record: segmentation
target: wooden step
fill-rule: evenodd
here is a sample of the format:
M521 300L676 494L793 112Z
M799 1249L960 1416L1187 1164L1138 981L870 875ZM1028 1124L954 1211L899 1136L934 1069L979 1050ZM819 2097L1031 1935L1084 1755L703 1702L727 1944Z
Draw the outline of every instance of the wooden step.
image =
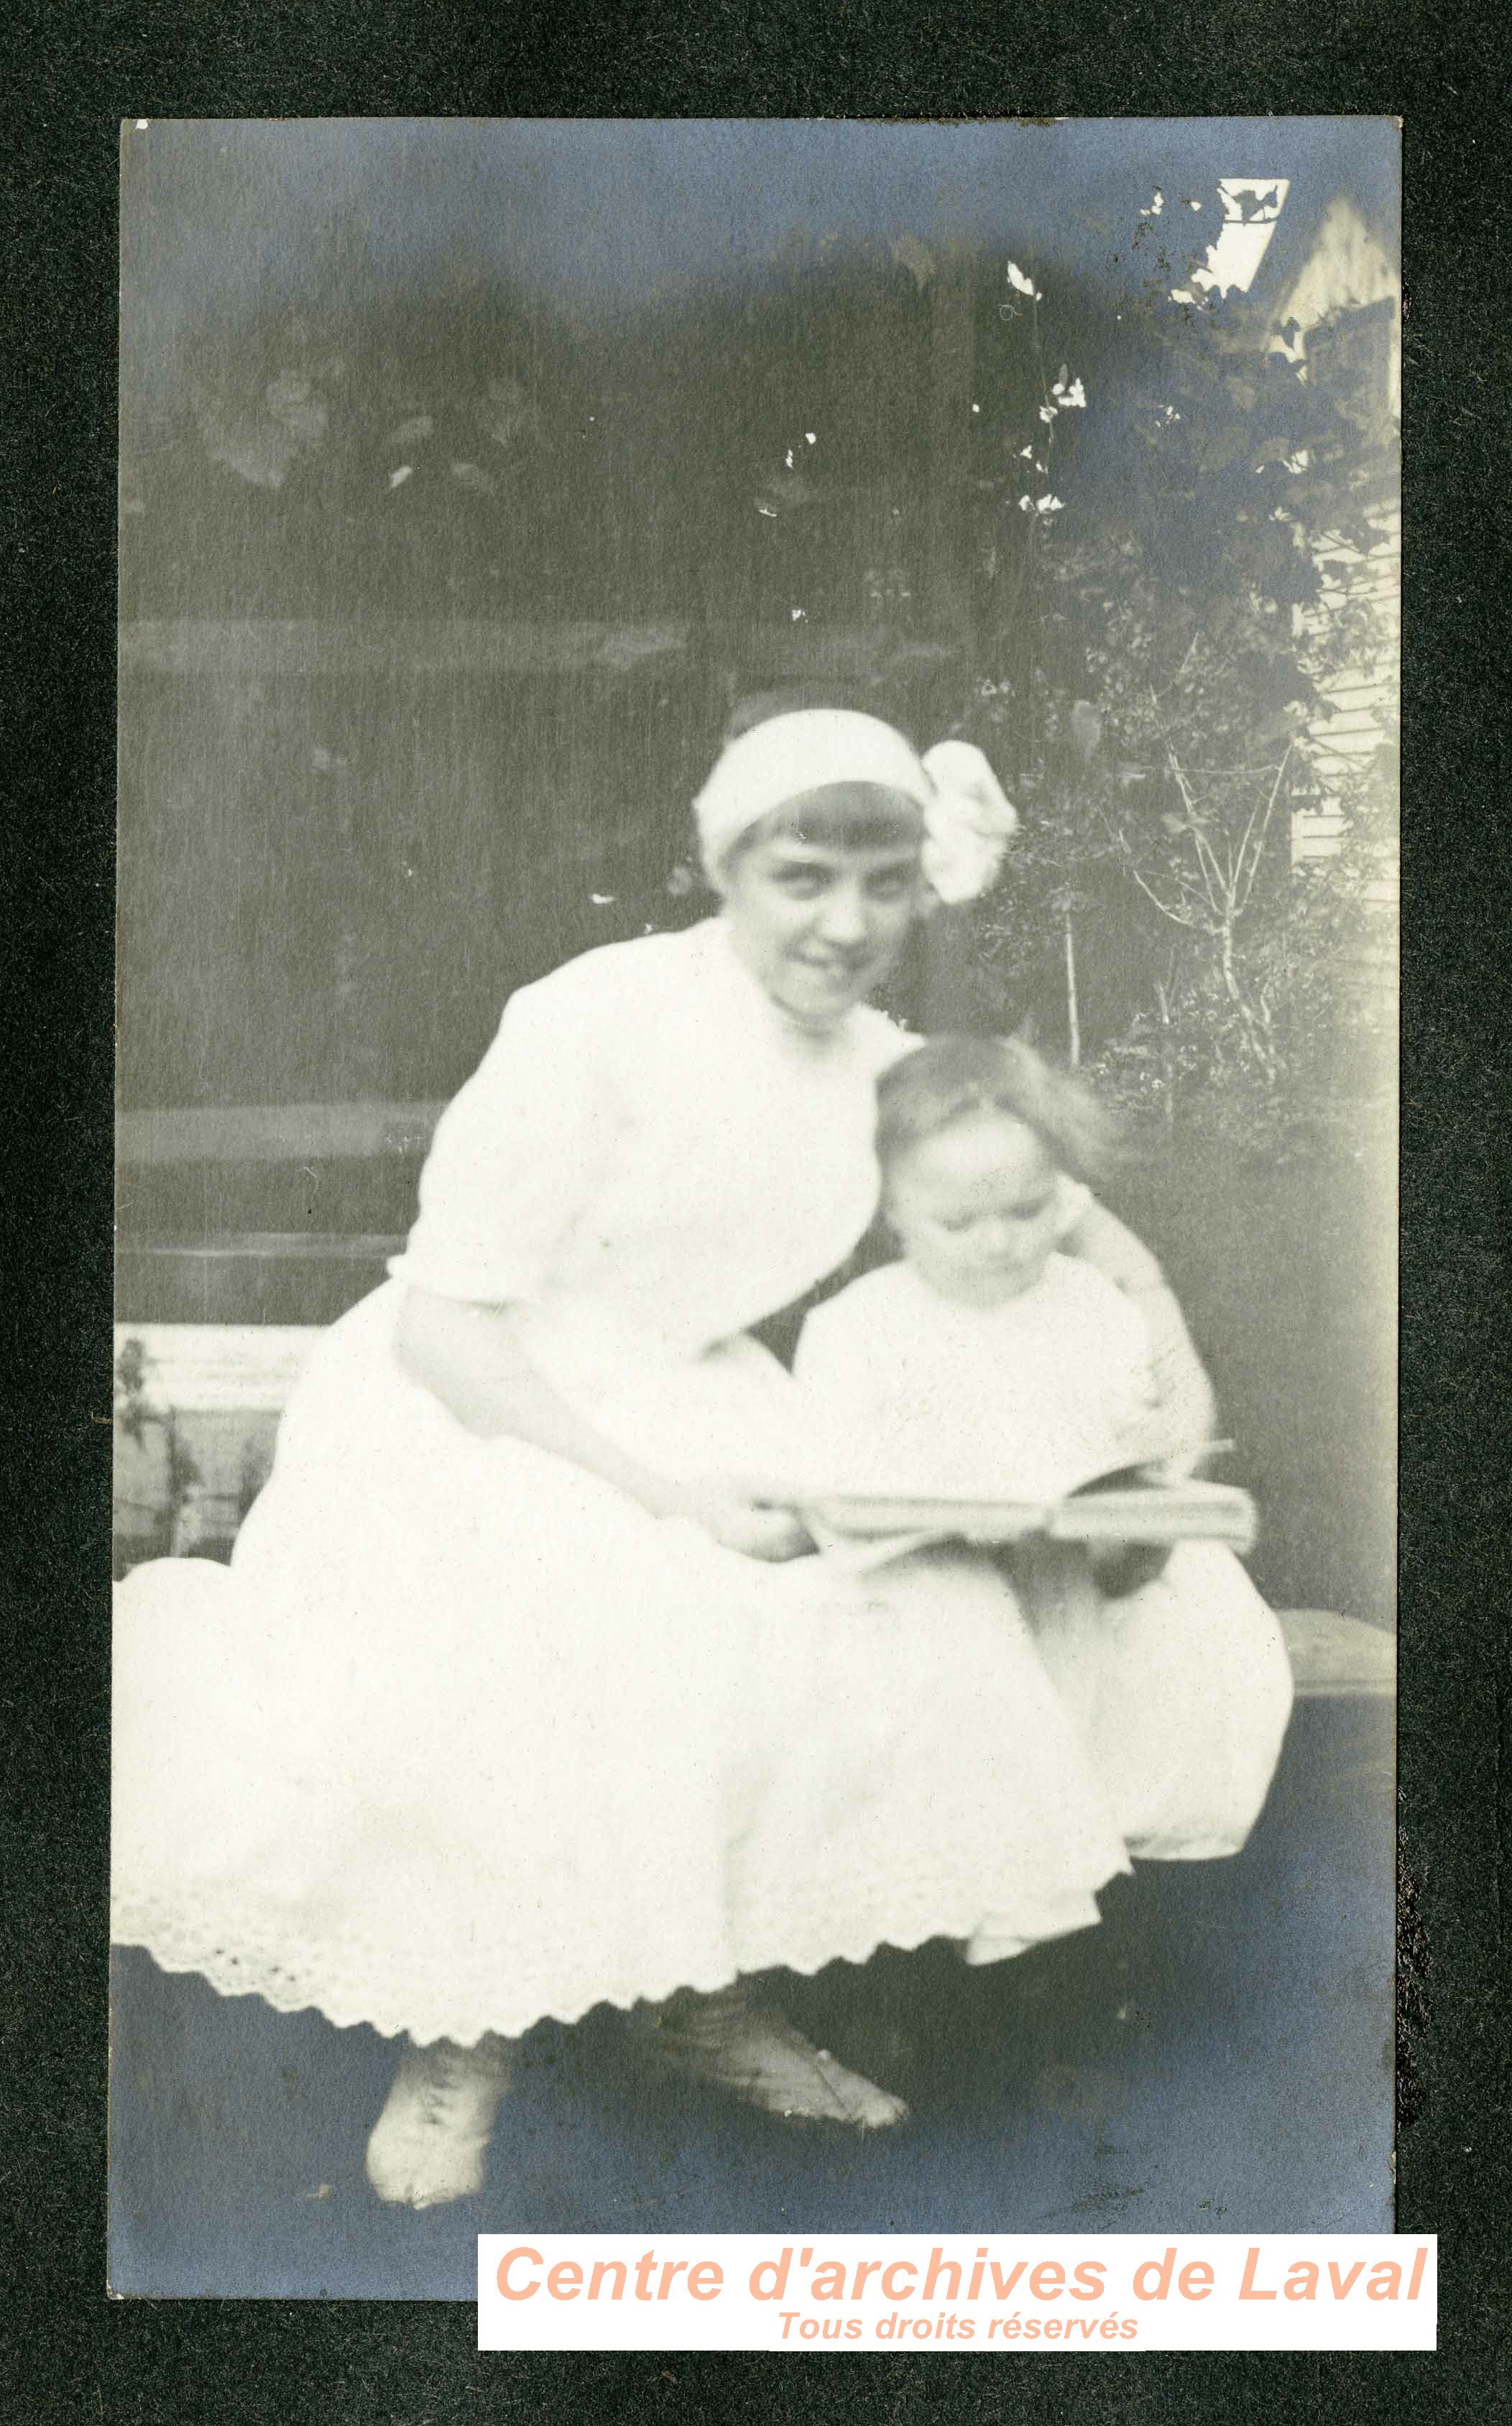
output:
M1396 1690L1396 1649L1394 1633L1361 1620L1325 1610L1307 1609L1278 1611L1298 1698L1393 1696Z

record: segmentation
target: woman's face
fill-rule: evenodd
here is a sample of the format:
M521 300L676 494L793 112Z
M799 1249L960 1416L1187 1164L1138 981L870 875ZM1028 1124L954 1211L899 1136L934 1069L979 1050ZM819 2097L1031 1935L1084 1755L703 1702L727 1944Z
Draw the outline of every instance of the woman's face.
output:
M831 1027L872 993L897 965L921 898L919 847L894 843L873 848L826 844L780 835L750 844L740 853L723 880L723 911L738 954L774 1003L798 1024L819 1030Z

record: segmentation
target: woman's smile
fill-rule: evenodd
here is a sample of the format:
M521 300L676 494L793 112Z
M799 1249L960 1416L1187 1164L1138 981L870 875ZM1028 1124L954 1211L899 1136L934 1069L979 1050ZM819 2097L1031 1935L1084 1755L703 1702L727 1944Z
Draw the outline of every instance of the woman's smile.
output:
M736 951L773 1002L800 1024L832 1025L873 991L897 965L915 917L919 895L918 850L894 845L871 849L824 846L781 837L754 845L739 855L725 878L723 911Z

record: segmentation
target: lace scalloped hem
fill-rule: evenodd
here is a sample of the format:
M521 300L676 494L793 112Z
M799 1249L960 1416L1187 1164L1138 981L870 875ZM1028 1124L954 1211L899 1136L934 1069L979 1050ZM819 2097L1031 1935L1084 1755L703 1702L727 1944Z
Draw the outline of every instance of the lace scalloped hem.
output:
M797 1917L749 1933L735 1957L641 1967L608 1978L598 1966L567 1977L559 1962L550 1980L530 1981L524 1966L512 1975L506 1955L496 1951L485 1976L451 1977L446 1995L437 1997L433 1980L396 1979L391 1949L325 1942L306 1954L252 1942L243 1920L235 1930L193 1926L143 1900L119 1900L113 1910L112 1939L117 1946L143 1948L167 1973L200 1975L221 1997L254 1995L281 2014L315 2010L338 2029L365 2026L388 2038L406 2035L419 2046L444 2039L470 2047L487 2032L516 2039L545 2019L571 2026L603 2004L623 2010L661 2002L681 1990L710 1995L742 1977L782 1968L810 1978L837 1960L860 1965L885 1947L910 1953L934 1939L952 1939L968 1948L973 1963L1007 1959L1032 1946L1097 1924L1099 1915L1093 1889L1068 1889L1044 1900L1037 1910L1016 1909L1010 1921L974 1902L900 1900L847 1928L805 1926Z

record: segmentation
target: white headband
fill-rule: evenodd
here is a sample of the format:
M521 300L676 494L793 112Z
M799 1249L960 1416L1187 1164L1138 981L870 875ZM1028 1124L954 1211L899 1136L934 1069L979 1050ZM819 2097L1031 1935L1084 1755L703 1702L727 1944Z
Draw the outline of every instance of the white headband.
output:
M973 899L994 881L1017 818L981 751L963 741L944 741L919 757L900 734L881 720L850 710L802 710L770 719L742 735L726 748L694 803L705 869L717 881L737 841L762 818L792 800L836 784L870 784L902 795L919 806L924 823L923 872L939 898L950 903Z

